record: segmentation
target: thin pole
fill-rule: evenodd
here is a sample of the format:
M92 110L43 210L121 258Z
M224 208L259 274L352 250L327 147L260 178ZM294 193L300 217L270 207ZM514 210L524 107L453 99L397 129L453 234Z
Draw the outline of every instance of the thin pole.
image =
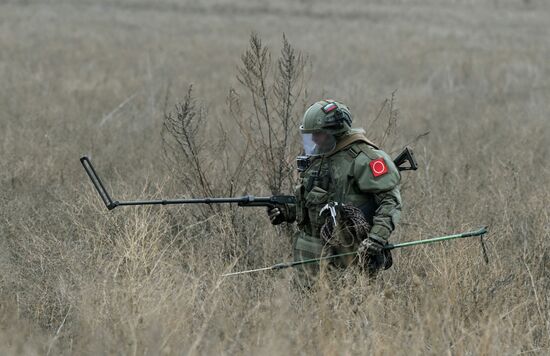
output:
M344 253L316 258L297 261L285 262L266 267L255 269L222 274L221 277L238 275L262 271L273 270L277 270L295 267L295 266L307 264L318 263L322 261L347 256L356 255L358 251L353 251ZM383 249L390 250L424 244L427 244L461 238L465 238L469 237L482 236L488 231L486 226L477 230L463 233L444 236L421 240L414 241L395 244L388 244Z
M407 242L396 244L391 244L387 245L386 249L392 249L412 246L432 243L449 240L460 238L463 238L477 236L481 236L487 232L487 227L483 227L479 229L474 231L457 234L433 238L422 240Z

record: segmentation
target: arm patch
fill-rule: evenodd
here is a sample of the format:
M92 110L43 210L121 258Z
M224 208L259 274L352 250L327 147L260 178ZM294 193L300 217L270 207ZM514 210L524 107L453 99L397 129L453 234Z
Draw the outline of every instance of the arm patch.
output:
M366 148L354 159L352 174L355 181L356 181L360 191L376 193L390 190L400 183L400 173L388 154L382 151Z
M388 172L388 168L386 163L385 162L383 157L379 158L371 161L369 164L371 171L374 177L378 177L383 175L387 173Z

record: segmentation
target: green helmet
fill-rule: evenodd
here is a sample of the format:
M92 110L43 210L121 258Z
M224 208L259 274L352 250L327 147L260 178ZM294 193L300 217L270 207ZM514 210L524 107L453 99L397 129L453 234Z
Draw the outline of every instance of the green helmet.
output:
M300 128L301 134L320 132L326 132L334 135L338 135L346 132L351 129L352 117L350 110L344 104L331 100L322 100L324 101L319 101L309 107L304 114Z

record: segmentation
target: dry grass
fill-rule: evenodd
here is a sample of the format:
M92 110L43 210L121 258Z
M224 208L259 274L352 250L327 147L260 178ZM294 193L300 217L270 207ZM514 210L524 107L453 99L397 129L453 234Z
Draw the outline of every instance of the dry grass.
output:
M10 1L0 3L0 284L0 354L8 354L348 354L495 354L548 354L550 350L550 164L550 41L550 7L543 1L395 1L334 3L218 1L201 3L170 0L147 2L143 0L79 1ZM384 147L392 152L429 129L430 134L414 144L421 170L405 174L403 222L391 239L405 241L489 225L488 246L490 265L484 265L478 240L468 240L397 251L393 268L371 283L350 272L335 286L323 285L311 295L300 295L291 288L289 271L220 279L224 271L258 267L290 258L290 243L284 231L271 227L262 209L177 207L121 208L109 213L101 204L78 163L79 154L88 152L119 198L184 196L189 190L165 163L161 135L165 111L184 98L190 81L205 109L205 125L198 134L205 143L203 157L208 178L218 190L265 195L271 190L262 178L249 171L231 186L226 180L245 144L226 102L229 90L240 86L237 67L251 30L257 30L275 55L280 51L283 30L293 45L308 56L307 98L334 97L349 103L358 124L380 139L385 128L370 126L384 99L397 89L399 116L397 129ZM233 146L219 153L220 126ZM192 169L181 162L180 172Z

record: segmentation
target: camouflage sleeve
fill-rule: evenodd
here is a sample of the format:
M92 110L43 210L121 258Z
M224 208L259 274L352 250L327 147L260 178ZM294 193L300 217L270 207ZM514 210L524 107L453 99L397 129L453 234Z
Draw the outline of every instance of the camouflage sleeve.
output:
M375 198L376 209L370 234L374 238L378 237L387 241L391 233L395 228L399 221L401 210L401 199L399 185L401 177L397 168L389 156L384 151L371 149L358 155L354 163L354 175L360 191L373 194ZM379 176L375 177L370 166L370 161L383 158L387 168L387 172Z
M373 218L373 225L369 234L387 241L398 223L400 218L401 210L401 198L399 184L392 189L388 191L375 194L375 201L378 207Z

